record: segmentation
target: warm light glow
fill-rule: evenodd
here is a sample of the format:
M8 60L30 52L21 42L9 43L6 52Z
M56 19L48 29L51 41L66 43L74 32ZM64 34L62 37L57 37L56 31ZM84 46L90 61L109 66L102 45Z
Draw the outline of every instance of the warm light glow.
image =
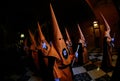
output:
M98 72L100 69L100 67L98 67L97 70Z
M24 34L21 34L20 37L23 38L24 38Z
M94 21L93 24L94 28L98 28L98 21Z

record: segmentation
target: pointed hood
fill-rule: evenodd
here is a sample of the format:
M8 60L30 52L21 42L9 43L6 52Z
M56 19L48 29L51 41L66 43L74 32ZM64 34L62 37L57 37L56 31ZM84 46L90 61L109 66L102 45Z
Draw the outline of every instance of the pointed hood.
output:
M37 23L38 27L39 38L39 42L38 49L42 51L45 56L46 56L50 55L48 54L50 50L50 46L48 42L46 40L42 32L39 22Z
M52 21L53 25L53 33L54 37L53 44L55 47L55 48L57 51L64 65L67 65L71 63L71 59L70 59L66 45L66 44L60 31L56 18L51 4L50 3L50 8Z
M35 46L36 42L34 36L30 30L28 30L31 40L32 44L34 44Z
M77 25L78 27L78 29L80 33L80 38L81 40L85 41L85 38L80 28L79 24Z
M85 38L80 28L79 23L78 25L78 29L80 33L81 38L79 40L80 43L82 43L83 48L84 46L82 54L83 58L83 64L87 63L88 61L88 56L87 47L86 49L85 45L86 47Z
M54 35L53 33L55 40L58 39L63 39L63 37L60 31L56 18L51 4L50 3L50 8L52 19L53 29L54 33L53 31Z
M100 14L103 19L107 30L106 30L104 34L105 36L110 38L111 41L110 30L111 32L111 30L109 25L102 13L100 11Z
M67 28L65 28L65 30L67 38L68 41L71 42L71 40L67 30Z
M107 28L107 31L111 32L110 31L110 26L101 12L100 13L100 14L102 18L103 19L105 24Z
M34 37L30 30L29 29L29 34L31 39L32 45L31 43L30 49L32 50L31 55L35 64L36 68L39 69L39 62L38 57L38 53L36 48L37 48L36 42Z
M68 33L67 28L65 28L66 35L67 37L66 44L70 54L73 54L72 42L70 38L70 35Z
M45 38L41 30L41 28L39 22L37 22L38 27L38 31L40 40L45 40Z

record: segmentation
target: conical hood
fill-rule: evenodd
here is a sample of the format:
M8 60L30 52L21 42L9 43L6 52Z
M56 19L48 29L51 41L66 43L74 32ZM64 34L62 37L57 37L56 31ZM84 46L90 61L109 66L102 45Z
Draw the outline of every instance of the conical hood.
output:
M80 28L79 23L78 25L78 29L80 33L80 39L84 41L85 41L85 38Z
M35 48L36 46L36 42L34 36L31 32L32 31L28 30L30 37L32 44L32 48L36 49ZM33 47L33 46L34 46L35 47Z
M100 11L100 14L103 19L107 30L106 30L104 34L105 34L105 36L110 38L111 41L111 39L110 32L111 30L109 25L102 13Z
M110 27L108 23L102 13L100 11L100 14L104 21L107 28L107 31L111 32L110 31Z
M66 44L70 54L73 54L72 42L70 38L70 36L67 30L67 28L65 28L66 35L67 37Z
M52 8L52 6L50 3L50 9L52 18L53 28L53 33L54 37L53 44L55 47L55 48L57 51L59 55L60 56L62 61L64 65L67 65L71 63L71 59L70 59L66 45L62 35L59 28L56 18L54 12Z
M46 40L42 32L39 22L36 24L38 24L38 28L39 38L39 42L38 49L42 51L44 55L44 56L48 56L48 54L50 50L50 46L48 42Z
M38 27L38 31L40 40L45 40L45 38L41 30L41 28L39 22L37 22Z
M53 31L54 35L53 33L55 40L58 39L63 39L63 37L60 31L56 18L51 4L50 3L50 8L52 19L53 29L54 33Z
M38 52L35 50L37 50L36 47L37 47L35 39L33 35L29 29L29 34L31 39L32 45L31 43L30 49L32 50L31 55L35 64L36 67L39 71L39 65L38 56Z
M65 28L65 30L67 38L68 41L71 42L71 40L67 30L67 28Z
M85 48L82 48L83 52L82 51L83 61L84 64L88 62L88 58L87 47L86 49L85 45L86 47L85 38L80 28L79 24L78 23L78 27L80 34L81 38L80 38L79 42L83 44L81 45Z

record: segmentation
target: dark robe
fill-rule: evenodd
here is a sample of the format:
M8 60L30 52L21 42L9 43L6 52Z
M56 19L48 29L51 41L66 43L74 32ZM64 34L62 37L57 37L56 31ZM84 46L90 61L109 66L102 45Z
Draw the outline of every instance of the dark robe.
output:
M101 67L103 70L107 71L112 69L112 65L111 52L110 53L111 46L109 42L107 41L107 37L104 37L103 44L103 57Z
M40 75L43 80L44 81L54 81L53 70L54 63L55 59L54 57L47 57L43 56L42 52L39 50L38 53L39 63L40 69L39 73L40 71ZM48 65L46 65L44 58L48 59Z
M83 52L82 43L78 43L79 47L78 52L78 65L83 65Z

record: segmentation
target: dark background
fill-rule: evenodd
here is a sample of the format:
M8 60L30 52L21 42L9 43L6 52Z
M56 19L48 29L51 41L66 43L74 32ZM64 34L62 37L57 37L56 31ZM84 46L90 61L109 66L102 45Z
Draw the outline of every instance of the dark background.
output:
M50 21L50 11L49 4L51 3L53 6L54 11L58 20L58 22L59 22L65 25L70 23L71 22L75 23L78 22L83 21L92 17L93 15L92 11L91 10L88 6L84 0L44 0L34 1L36 0L26 1L20 0L18 1L10 1L4 2L4 5L1 3L3 5L1 9L1 16L0 21L1 19L1 24L5 25L6 27L15 31L20 31L27 28L32 26L32 25L36 24L36 21L40 21L41 24L45 24L43 23L48 22Z
M86 2L84 1L86 0L43 0L35 1L37 0L26 1L22 0L18 0L16 1L1 1L0 4L1 5L0 12L0 24L3 25L8 28L13 30L20 31L27 28L31 27L32 25L36 23L36 21L40 21L41 24L43 24L50 21L50 13L49 4L51 3L53 7L55 14L57 18L58 22L62 23L64 25L68 24L73 23L81 22L89 19L93 17L94 16L93 13ZM120 1L112 0L120 13ZM13 28L15 29L12 29Z
M52 5L54 10L58 23L61 28L66 26L71 27L72 27L71 25L81 22L83 22L89 20L94 17L94 15L93 13L85 1L86 0L41 0L37 1L33 0L32 1L18 0L14 1L10 0L9 1L3 0L5 1L0 1L0 65L2 69L0 69L0 77L5 75L9 73L9 74L19 71L20 73L22 72L24 68L22 67L24 62L21 62L21 58L20 58L22 55L20 48L18 51L18 45L16 45L17 41L19 41L19 37L21 32L25 33L28 32L28 29L36 29L37 25L37 21L39 21L42 26L47 25L49 25L51 22L50 7L49 9L50 2ZM118 0L113 0L117 9L120 15L120 1ZM48 29L49 28L44 28L43 33L49 31L44 29ZM50 35L44 34L49 37ZM74 31L75 33L75 30L71 30ZM3 81L2 79L1 81ZM10 81L9 79L8 81Z
M5 0L0 2L0 38L1 46L3 46L5 44L13 43L16 41L14 40L20 37L18 37L21 32L25 32L24 33L28 32L28 29L35 30L37 26L37 22L38 20L43 27L43 25L45 26L50 24L51 22L51 21L50 6L49 8L50 3L52 4L53 8L54 11L59 25L61 29L67 26L69 27L73 25L74 24L82 22L89 20L94 17L94 15L92 11L88 5L85 1L86 0L38 0L40 1L35 0L25 1L26 0L8 1ZM114 0L113 1L119 13L120 13L120 1ZM44 31L45 32L49 31L44 28L43 32Z

